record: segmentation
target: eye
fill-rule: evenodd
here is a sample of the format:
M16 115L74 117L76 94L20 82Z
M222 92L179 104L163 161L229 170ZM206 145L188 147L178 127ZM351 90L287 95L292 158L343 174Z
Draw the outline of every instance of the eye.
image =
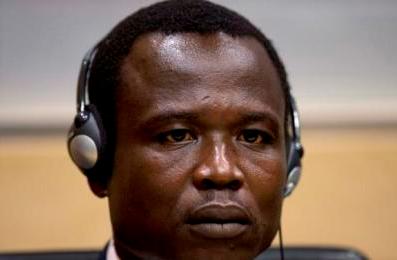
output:
M243 130L239 136L238 135L237 140L242 141L246 143L253 144L258 144L256 145L263 144L272 143L272 137L267 133L263 131L255 129L245 129L247 130Z
M164 144L175 144L189 142L195 140L195 139L189 129L175 129L161 134L159 136L159 141Z

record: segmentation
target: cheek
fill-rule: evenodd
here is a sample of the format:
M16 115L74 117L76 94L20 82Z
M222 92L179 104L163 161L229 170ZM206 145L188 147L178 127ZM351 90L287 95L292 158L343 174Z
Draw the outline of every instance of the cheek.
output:
M283 190L286 177L286 164L281 152L280 155L269 157L252 157L243 164L241 166L245 172L250 173L246 175L246 183L254 201L254 205L257 206L256 210L257 220L262 227L262 229L269 229L275 231L278 226L281 210L283 198ZM263 235L269 233L268 231L263 231Z
M280 225L280 221L282 208L283 198L283 192L285 180L285 163L278 161L271 163L267 164L268 166L267 170L274 174L264 175L267 177L261 185L257 185L261 182L258 181L256 186L255 184L252 189L255 194L261 194L256 196L262 217L260 221L264 236L263 241L267 241L267 244L262 247L267 248L273 240L275 236Z
M251 168L246 172L249 172L246 182L250 186L250 190L255 194L259 205L271 203L275 199L282 196L284 185L286 178L286 166L284 160L262 160L259 162L250 163L247 168Z
M160 153L153 152L153 150L137 145L124 145L120 144L116 150L114 171L109 188L109 200L112 218L116 222L120 221L124 223L116 224L124 227L138 225L138 228L153 230L153 232L160 232L159 229L172 228L179 224L180 218L175 211L180 197L187 185L189 179L185 169L187 167L180 159L178 163L169 156L166 157ZM144 227L145 223L149 226Z

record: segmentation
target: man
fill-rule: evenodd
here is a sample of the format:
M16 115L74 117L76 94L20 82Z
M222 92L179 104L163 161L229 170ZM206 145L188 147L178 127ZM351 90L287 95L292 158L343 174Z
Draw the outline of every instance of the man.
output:
M113 240L107 250L108 258L133 259L251 259L269 247L279 227L283 197L296 185L300 167L293 167L294 181L287 184L287 160L289 152L288 121L290 113L291 99L285 70L270 41L245 18L223 7L204 1L166 1L148 7L129 16L114 28L87 56L83 63L78 92L78 114L69 136L69 150L73 160L87 176L92 190L97 196L108 198L113 231ZM301 150L297 142L298 152L300 158Z

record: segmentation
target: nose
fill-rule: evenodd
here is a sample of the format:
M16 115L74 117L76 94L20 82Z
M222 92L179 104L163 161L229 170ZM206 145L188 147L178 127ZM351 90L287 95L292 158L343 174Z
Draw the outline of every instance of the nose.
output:
M228 151L225 142L218 142L204 149L202 159L194 171L193 176L193 185L199 190L204 190L215 189L220 190L224 189L237 190L243 186L244 180L243 174L236 164L237 159L235 153Z

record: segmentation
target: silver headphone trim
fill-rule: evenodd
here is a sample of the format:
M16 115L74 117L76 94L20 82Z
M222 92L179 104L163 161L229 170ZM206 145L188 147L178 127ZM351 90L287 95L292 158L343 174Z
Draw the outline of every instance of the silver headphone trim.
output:
M97 147L95 143L89 136L85 135L77 135L72 138L69 145L70 149L70 154L74 162L80 167L86 170L94 167L97 161L98 157L98 151Z

